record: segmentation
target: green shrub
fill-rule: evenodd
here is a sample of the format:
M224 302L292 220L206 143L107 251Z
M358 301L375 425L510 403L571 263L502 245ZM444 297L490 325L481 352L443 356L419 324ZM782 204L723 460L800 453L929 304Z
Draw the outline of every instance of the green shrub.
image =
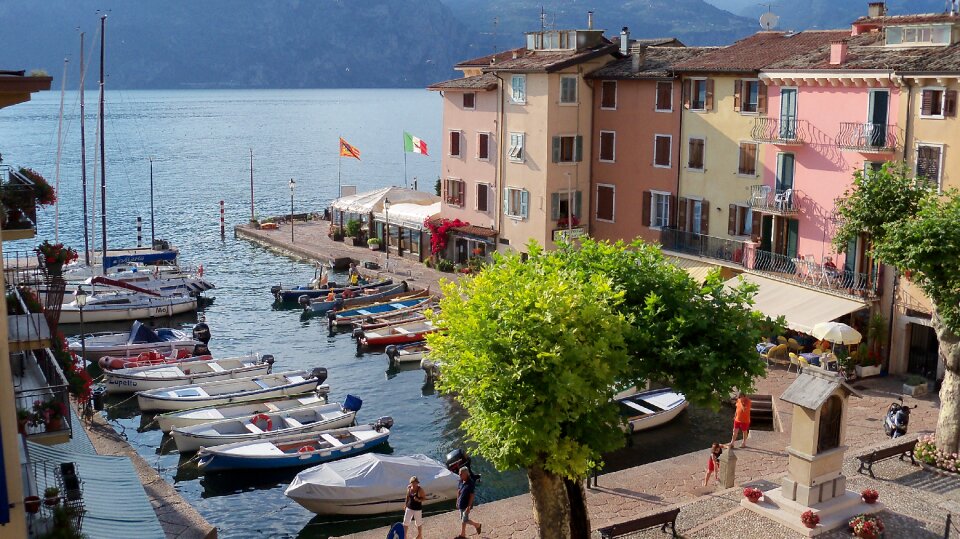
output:
M914 374L907 377L904 383L905 385L914 386L922 385L928 383L925 377Z
M361 227L361 222L357 220L349 220L345 226L347 236L355 237L359 234Z

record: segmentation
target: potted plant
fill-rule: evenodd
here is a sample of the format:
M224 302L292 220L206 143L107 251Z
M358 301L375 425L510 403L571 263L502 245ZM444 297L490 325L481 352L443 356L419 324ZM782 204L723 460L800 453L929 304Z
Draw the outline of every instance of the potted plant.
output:
M60 500L60 496L59 495L60 491L58 487L47 487L44 491L44 505L51 507L58 505Z
M868 346L864 342L858 347L857 354L857 358L856 373L858 378L862 378L870 376L876 376L880 374L881 369L880 365L875 363L875 361L870 359L871 352Z
M756 488L750 487L744 488L743 495L752 503L757 503L762 496L763 498L763 492Z
M864 489L861 493L861 497L864 502L868 504L872 504L876 503L877 499L879 498L879 494L877 490L871 489Z
M51 244L47 239L35 249L41 263L46 269L48 274L55 276L61 275L64 264L78 259L78 255L75 250L60 243Z
M53 186L39 173L32 169L21 167L19 173L29 179L33 184L33 189L37 204L43 206L53 205L57 199L56 192Z
M883 535L884 527L882 520L877 516L861 514L849 521L849 526L855 536L864 539L879 539Z
M30 514L35 514L40 511L41 503L41 498L38 496L31 495L24 498L24 503L25 511Z
M63 427L63 419L67 413L66 405L62 402L52 399L42 401L35 401L33 405L33 409L35 416L35 424L41 423L45 425L45 430L48 432L61 430Z
M915 397L925 395L927 391L927 380L923 377L915 374L907 377L903 384L902 391L905 394Z
M452 261L445 259L441 258L437 260L436 267L439 271L444 272L454 272L454 264Z
M368 239L367 242L368 247L373 251L379 250L380 248L381 242L380 244L380 239L376 237L371 237L373 238Z
M35 418L34 414L30 411L25 409L21 409L17 408L17 417L18 433L22 435L27 433L26 428L29 424L33 423Z
M808 510L801 514L801 521L806 527L811 529L816 528L820 521L819 515L815 513L811 510Z

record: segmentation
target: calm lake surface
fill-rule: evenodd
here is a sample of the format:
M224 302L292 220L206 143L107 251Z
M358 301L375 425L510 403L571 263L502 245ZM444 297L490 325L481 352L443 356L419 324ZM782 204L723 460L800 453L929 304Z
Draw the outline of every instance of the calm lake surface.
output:
M324 319L301 320L299 310L275 310L268 288L276 283L306 283L315 273L311 264L282 257L234 237L230 230L250 217L249 152L253 148L257 215L264 216L290 212L289 178L296 178L295 211L320 211L335 195L337 188L337 140L340 135L362 152L362 161L342 160L342 184L356 185L360 191L405 183L401 133L405 130L427 141L431 156L407 156L407 181L417 177L420 190L431 191L438 175L441 146L441 103L438 94L422 90L107 91L106 139L108 242L111 247L136 246L136 217L142 217L145 242L150 239L149 158L154 160L156 236L179 245L183 264L203 264L208 278L219 287L207 294L215 300L201 313L213 332L210 348L220 357L257 352L275 354L277 370L328 367L331 401L341 401L349 392L364 399L358 420L365 423L387 414L397 419L385 452L400 454L423 453L438 459L464 442L459 426L465 414L452 399L436 394L418 369L391 371L383 354L356 355L353 339L346 333L330 336ZM382 526L399 519L394 516L344 521L319 519L282 494L294 474L237 473L228 480L204 478L164 443L150 416L141 417L134 400L109 409L109 417L147 461L228 538L246 536L319 538ZM54 182L60 93L36 93L32 102L0 110L0 150L5 164L32 167ZM632 437L631 444L607 458L607 470L621 469L704 448L727 437L732 413L690 409L666 427ZM78 94L67 92L63 122L64 140L60 169L59 236L66 244L83 248ZM482 503L526 492L526 475L517 471L501 473L477 458L474 465L484 476L477 495ZM88 193L99 192L93 173L97 95L87 92ZM32 249L41 239L54 239L56 212L52 207L41 211L37 241L4 243L4 252ZM219 200L225 203L228 236L219 236ZM189 318L170 322L189 328L195 321Z

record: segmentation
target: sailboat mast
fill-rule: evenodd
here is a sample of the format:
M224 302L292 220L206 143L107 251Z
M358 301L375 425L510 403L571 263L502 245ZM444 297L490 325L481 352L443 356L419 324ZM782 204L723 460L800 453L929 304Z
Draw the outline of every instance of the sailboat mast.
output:
M80 36L81 40L80 47L80 107L81 173L83 204L84 244L84 262L88 267L90 264L90 253L87 200L86 156L85 143L85 103L84 99L85 89L84 42L84 38L85 34L81 31Z
M63 141L62 130L64 106L64 100L67 74L68 64L68 59L64 58L64 63L62 83L61 87L60 106L57 137L58 139L55 172L55 193L59 193L60 171L60 165L62 154L62 147ZM59 198L56 199L55 206L55 242L59 243Z
M106 15L101 15L100 71L99 92L100 168L101 166L101 175L100 179L101 189L101 220L102 258L101 262L104 266L104 272L106 269L107 243L106 212L106 195L105 162L104 110L105 106L104 87L105 30L105 25Z
M251 216L250 218L251 222L255 220L254 195L254 187L253 164L253 152L251 147L250 149L250 182L251 204Z
M151 219L151 249L155 243L155 233L154 210L154 197L153 174L153 158L151 155L149 159L150 163L150 205L151 213L150 211Z

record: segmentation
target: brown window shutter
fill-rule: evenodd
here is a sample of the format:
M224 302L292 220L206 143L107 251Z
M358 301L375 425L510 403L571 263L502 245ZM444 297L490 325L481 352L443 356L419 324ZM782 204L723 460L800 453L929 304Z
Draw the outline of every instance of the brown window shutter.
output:
M714 103L714 79L707 79L706 82L705 110L709 111L713 109Z
M677 223L678 229L682 231L687 231L687 211L688 199L681 197L678 200Z
M672 228L676 228L678 223L677 222L677 212L669 211L668 220L668 226ZM667 198L667 207L670 208L672 203L673 203L672 196L668 195Z
M762 214L754 210L752 213L752 222L751 241L755 242L759 242L761 238L762 228Z
M643 191L642 200L642 222L643 226L649 227L651 224L651 215L652 193L649 191Z
M691 80L684 80L682 87L682 95L683 107L686 109L690 109L691 103Z
M728 235L737 235L736 223L737 223L738 208L735 204L730 204L728 211Z
M957 90L948 90L945 92L944 107L943 113L945 117L955 117L957 114Z
M708 201L705 200L701 202L701 234L705 235L709 235L709 210L710 206Z
M921 109L921 114L927 116L932 114L933 104L933 98L934 92L929 90L925 90L922 92Z
M734 110L738 112L741 111L741 96L743 81L739 79L734 81Z
M761 81L757 83L758 87L758 96L757 105L758 113L767 113L767 99L766 86L764 82Z

